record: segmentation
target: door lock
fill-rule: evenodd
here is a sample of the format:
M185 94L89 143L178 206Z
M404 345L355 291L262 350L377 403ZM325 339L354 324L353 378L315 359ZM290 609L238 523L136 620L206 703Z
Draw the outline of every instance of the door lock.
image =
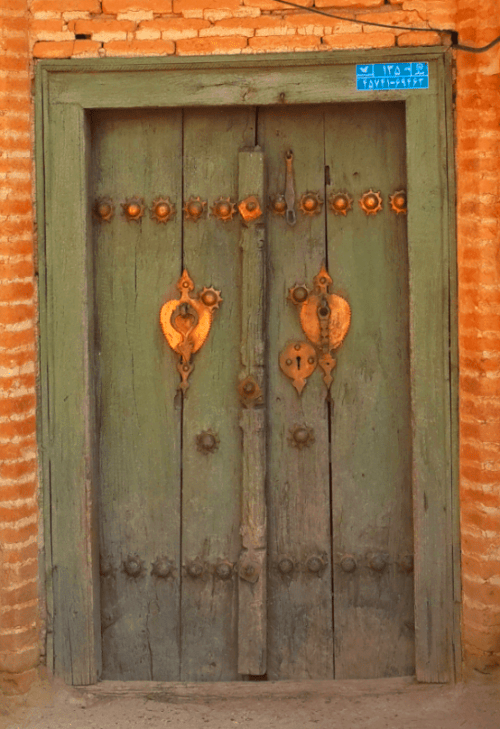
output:
M178 388L185 393L189 386L188 378L193 370L192 357L204 344L208 336L212 322L214 310L218 308L222 300L220 292L213 288L203 288L199 293L197 298L192 298L190 293L194 288L194 284L186 268L177 283L177 287L181 294L180 299L167 301L162 307L160 313L160 321L163 333L169 345L179 356L177 368L181 376L181 382Z
M331 373L336 364L332 353L341 345L349 329L351 317L351 310L349 304L343 297L328 292L332 280L324 265L313 280L314 287L311 293L305 284L296 284L289 291L289 298L298 309L302 328L310 342L290 342L281 353L279 361L281 369L293 382L292 383L300 396L308 378L314 371L318 363L324 374L323 379L328 390L333 380Z

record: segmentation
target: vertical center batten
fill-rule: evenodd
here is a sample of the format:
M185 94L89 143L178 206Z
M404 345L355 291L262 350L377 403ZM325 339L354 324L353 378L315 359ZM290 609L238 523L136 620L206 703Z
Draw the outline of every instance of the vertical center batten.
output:
M207 340L194 360L194 368L183 406L182 505L183 588L182 592L181 681L222 681L237 680L237 576L235 568L240 550L239 529L240 513L241 453L238 386L240 351L240 253L238 245L240 223L236 213L225 220L217 213L217 201L222 201L220 207L232 210L238 195L238 151L255 140L255 110L246 108L210 109L192 109L184 111L184 201L198 197L206 203L206 212L196 221L183 219L184 263L195 283L195 291L212 286L221 291L222 303ZM207 435L215 439L217 445L213 452L202 452L199 441Z
M245 675L262 675L266 673L266 634L267 626L266 609L266 551L267 547L266 498L266 399L264 371L265 361L265 230L258 217L257 222L248 221L247 225L242 225L240 237L242 279L241 294L241 367L240 390L242 398L240 421L242 432L242 453L241 534L243 550L240 561L238 635L238 673ZM239 166L238 189L240 202L253 195L263 205L265 200L264 179L264 155L260 147L239 152ZM256 204L252 199L250 207Z

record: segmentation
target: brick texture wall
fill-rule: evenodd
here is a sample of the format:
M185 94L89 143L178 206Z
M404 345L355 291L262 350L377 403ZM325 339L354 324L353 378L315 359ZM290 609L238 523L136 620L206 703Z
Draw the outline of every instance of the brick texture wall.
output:
M31 143L31 91L27 8L24 0L3 0L0 4L0 383L0 686L12 690L24 690L34 678L39 654L37 556L38 511L37 500L35 420L35 292L33 262L32 166Z
M291 10L271 0L0 0L0 552L0 690L25 691L35 677L41 649L37 570L38 530L35 423L35 295L32 193L31 74L37 58L258 53L447 44L450 36L430 31L418 33L349 23L313 15L301 9ZM460 364L460 474L465 661L471 667L487 671L500 664L500 287L499 240L500 192L500 49L500 45L484 55L456 52L456 133L457 149ZM481 46L500 34L497 0L294 0L304 7L314 6L361 20L433 28L458 29L461 42Z
M460 367L461 508L464 647L468 664L484 671L500 664L500 257L500 51L498 46L482 55L457 53L457 98L456 109L458 192L459 317ZM500 35L500 17L496 0L458 0L457 24L461 41L470 45L484 45Z
M32 0L30 7L32 19L30 27L34 58L100 57L105 56L181 55L322 50L337 48L382 48L395 46L432 45L441 43L440 35L433 32L415 33L350 23L288 8L271 0L101 0ZM416 0L390 5L381 0L335 0L335 10L358 19L389 24L430 26L434 23L446 22L445 28L450 26L452 0L436 0L432 3ZM297 4L307 7L331 8L332 0L298 0ZM433 5L432 13L426 6Z

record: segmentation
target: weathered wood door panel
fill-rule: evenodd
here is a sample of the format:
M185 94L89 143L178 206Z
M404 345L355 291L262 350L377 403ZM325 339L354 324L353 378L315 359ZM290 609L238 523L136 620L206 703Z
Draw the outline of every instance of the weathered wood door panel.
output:
M324 206L321 215L308 217L298 212L296 225L290 227L281 216L270 215L268 222L269 257L269 336L268 359L269 394L269 468L268 491L269 523L269 643L268 678L333 678L333 657L330 502L328 405L322 381L317 375L311 378L300 397L278 367L279 354L288 341L304 339L295 308L288 299L288 289L297 283L311 283L326 255L326 210ZM290 148L294 154L294 181L297 200L307 191L318 191L324 199L325 176L324 107L292 107L285 113L282 108L262 109L259 114L259 138L266 152L269 192L273 194L285 191L285 154ZM306 426L314 431L315 444L300 450L294 446L292 431L295 426ZM307 571L307 559L320 555L326 567L318 574ZM283 561L291 559L294 565L292 573L282 573Z
M264 593L238 577L242 489L252 455L245 451L249 418L244 419L237 385L247 365L240 335L266 310L265 394L267 461L267 631L250 650L261 672L273 679L391 676L414 673L413 620L409 332L406 218L389 209L388 195L406 186L403 104L348 105L101 112L92 115L92 197L110 197L118 207L112 221L94 223L97 340L96 375L98 398L103 646L103 678L185 680L238 680L238 646L245 653L245 612L240 601L262 600ZM318 368L300 396L279 368L279 354L288 342L305 340L296 309L287 298L290 287L300 283L310 286L324 261L333 279L332 291L345 297L352 309L351 329L339 353L329 400ZM285 153L293 149L296 225L269 210L267 193L262 202L263 243L268 267L253 312L246 293L257 290L241 277L249 275L248 239L238 213L227 223L205 214L197 221L187 220L181 209L190 197L199 197L211 207L219 196L235 202L253 191L241 189L241 152L257 146L264 162L268 194L285 192ZM158 323L161 304L179 295L174 286L184 266L195 283L195 292L209 285L221 290L223 300L205 344L196 356L186 397L176 391L179 375ZM168 195L177 212L167 224L158 223L148 215L153 199ZM365 215L357 201L368 189L380 190L385 204L378 215ZM332 214L327 196L341 189L354 197L353 209L345 216ZM138 221L125 220L118 205L134 195L145 199L145 215ZM300 196L315 191L325 202L316 216L299 212ZM198 447L197 436L208 431L217 436L217 450L208 454ZM306 428L312 437L307 447L297 447L294 429ZM173 567L168 577L155 574L155 564L164 557ZM216 568L222 562L234 565L229 578L222 578ZM346 556L356 568L346 572Z
M103 676L140 680L155 678L167 680L179 675L180 584L177 578L159 579L150 572L155 560L166 556L178 566L180 559L180 535L181 411L172 397L161 397L166 387L174 391L178 380L158 335L158 305L162 303L179 274L182 243L180 217L168 226L156 226L146 217L130 223L120 220L120 208L110 223L95 223L96 318L97 322L96 362L99 435ZM142 114L137 112L97 113L93 120L93 172L96 197L107 196L116 201L137 195L149 201L162 194L181 198L182 113L178 110ZM123 568L130 556L130 572L140 569L140 576L129 575Z
M406 216L389 211L389 196L406 186L404 108L403 104L371 105L368 114L362 105L335 105L325 112L326 159L331 168L331 187L350 190L356 201L369 188L380 190L385 204L381 214L337 216L328 225L328 261L338 292L347 297L353 312L350 331L338 359L332 390L331 447L335 630L335 665L337 678L373 677L412 674L414 665L413 558L408 283ZM341 565L345 555L352 555L358 565L353 573L345 572ZM336 166L341 139L343 167Z
M185 563L197 559L206 565L202 578L186 576L182 583L181 622L182 680L229 680L237 678L237 578L220 579L216 572L217 563L224 561L236 564L240 550L240 535L241 432L239 426L240 403L236 386L240 367L240 254L238 245L239 221L235 218L224 223L212 218L184 222L183 261L198 288L213 286L222 291L224 318L218 312L208 340L195 358L195 370L191 376L192 384L183 405L182 552ZM199 196L210 203L222 196L236 200L238 196L238 153L241 148L254 143L254 109L185 110L183 151L184 167L184 200ZM216 453L206 454L197 450L196 437L207 430L215 433L220 441ZM164 390L165 398L172 395Z

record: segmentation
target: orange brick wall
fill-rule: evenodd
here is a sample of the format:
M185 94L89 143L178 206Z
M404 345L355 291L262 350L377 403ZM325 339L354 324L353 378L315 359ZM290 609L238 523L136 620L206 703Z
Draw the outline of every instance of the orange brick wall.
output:
M44 643L40 638L42 608L37 599L38 520L35 427L35 287L33 251L35 236L32 211L32 118L30 76L37 58L48 58L255 53L448 44L450 36L432 31L419 33L355 24L287 8L270 0L0 0L0 525L0 688L23 692L32 682ZM500 275L499 252L500 118L499 79L500 48L478 55L456 52L456 136L457 148L460 362L460 474L463 559L464 655L467 665L486 671L500 663ZM360 20L459 31L461 43L484 45L500 33L497 0L294 0L305 8L313 6Z
M500 45L482 55L457 53L457 94L456 117L458 182L459 334L460 350L460 455L463 604L463 637L467 662L481 670L500 664ZM500 35L500 18L497 0L458 0L457 24L461 41L470 45L484 45Z
M350 23L288 8L271 0L101 0L74 0L61 2L57 0L31 0L31 34L34 58L102 57L107 56L180 55L318 50L334 48L379 48L414 45L434 45L442 42L438 33L415 33ZM334 9L330 0L298 0L297 4L335 11L363 20L393 24L427 27L443 22L446 28L452 27L454 0L436 0L432 3L416 0L389 5L382 0L336 0ZM75 41L75 34L87 36ZM433 5L432 12L426 5Z
M35 422L35 287L33 269L32 159L31 148L31 92L27 9L25 0L1 0L0 5L0 443L0 686L12 690L22 690L28 687L34 676L39 653L38 612L38 521Z

